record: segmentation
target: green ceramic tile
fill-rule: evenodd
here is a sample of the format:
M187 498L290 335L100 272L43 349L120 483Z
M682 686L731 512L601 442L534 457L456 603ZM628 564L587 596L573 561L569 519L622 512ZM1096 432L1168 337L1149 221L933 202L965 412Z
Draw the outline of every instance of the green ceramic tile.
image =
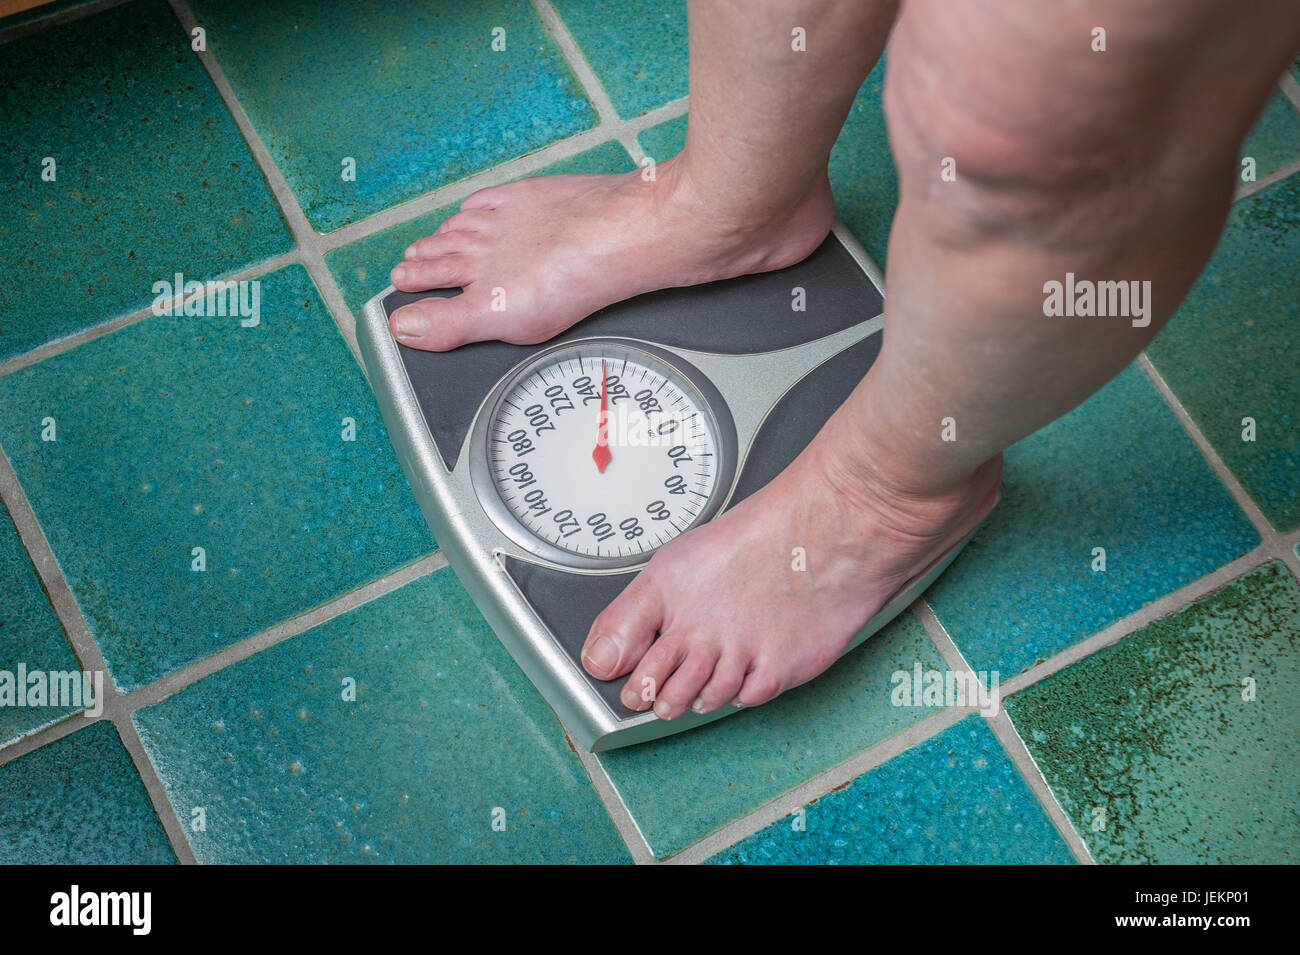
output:
M175 857L138 775L110 722L101 720L0 767L0 864L102 865L107 864L173 864Z
M404 249L418 239L432 234L444 220L459 210L460 202L455 202L388 228L325 254L325 260L349 308L356 314L368 299L390 285L389 272L402 258ZM572 157L551 164L538 171L535 175L575 173L619 173L635 169L631 159L619 143L611 141Z
M1300 668L1300 586L1280 562L1272 562L1168 617L1008 698L1005 707L1050 786L1097 861L1105 863L1294 863L1300 860L1300 771L1296 767L1300 734L1300 696L1295 677Z
M885 266L888 238L898 199L898 179L887 135L882 106L882 95L886 62L883 56L861 87L830 156L829 173L838 216L862 244L870 256L882 270Z
M192 821L201 807L204 829L187 833L196 856L202 862L270 862L522 863L627 862L631 859L558 722L500 645L451 571L447 567L216 673L154 706L137 711L134 718L178 815Z
M434 546L398 466L371 391L302 266L293 266L260 279L260 324L245 328L237 317L152 316L0 379L0 438L117 684L130 690L346 592L429 552ZM193 570L198 547L204 548L204 570ZM56 441L41 440L52 419Z
M773 702L726 717L720 721L662 740L599 754L599 758L657 857L669 855L855 754L935 712L934 708L894 706L891 697L894 672L911 672L918 662L924 670L944 670L934 647L914 617L906 613L815 680L783 695Z
M688 123L688 115L684 114L675 118L644 130L637 135L638 143L646 154L658 162L673 157L685 147Z
M1065 864L1075 861L1067 845L983 720L973 715L803 808L803 815L780 819L709 860L716 864Z
M1157 599L1209 573L1259 544L1259 536L1144 372L1134 364L1077 409L1011 447L1004 457L1003 499L963 553L925 596L958 647L976 670L997 670L1004 681Z
M621 117L630 118L688 94L688 32L685 0L551 0L553 5Z
M387 0L358 0L345 4L322 4L313 0L195 0L191 4L213 50L248 115L315 229L325 232L594 126L597 116L531 4L523 0L494 0L490 2L413 4Z
M1242 158L1249 157L1254 160L1254 173L1257 180L1274 172L1281 167L1300 158L1300 112L1280 90L1274 92L1241 149Z
M20 664L26 674L77 671L80 666L6 509L0 504L0 611L0 673L9 673L15 695L12 701L0 694L0 746L51 723L76 709L65 707L18 705L17 685ZM0 681L9 682L0 675Z
M1294 371L1294 358L1300 348L1300 176L1291 176L1236 203L1212 260L1172 320L1146 353L1204 434L1275 529L1287 531L1300 527L1300 379ZM1248 438L1246 417L1254 420L1253 441Z
M143 0L47 29L0 47L0 115L4 116L4 149L0 154L0 265L7 278L0 286L0 361L151 304L154 282L180 272L193 279L217 278L289 249L293 243L259 169L166 2ZM44 158L54 159L54 182L43 179Z

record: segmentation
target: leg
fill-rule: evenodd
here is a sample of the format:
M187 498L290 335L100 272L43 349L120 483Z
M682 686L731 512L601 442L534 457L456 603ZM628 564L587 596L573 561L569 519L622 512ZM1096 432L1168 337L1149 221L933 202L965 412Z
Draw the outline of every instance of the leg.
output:
M791 265L809 255L827 235L834 215L826 168L829 152L860 84L881 53L897 0L812 0L793 12L781 1L709 0L690 4L691 99L686 148L677 157L658 164L654 181L646 182L639 171L620 176L577 175L536 177L474 193L434 234L413 244L392 274L393 285L407 292L461 285L464 293L451 299L431 299L400 309L392 316L392 331L404 344L438 351L493 337L524 344L547 340L603 306L655 289L694 284ZM808 52L792 50L792 27L805 28ZM505 289L505 311L491 310L494 288Z
M837 658L854 633L908 581L974 527L995 501L1002 449L1078 404L1128 363L1167 320L1206 260L1218 236L1233 191L1236 150L1300 38L1282 0L1230 13L1209 0L1100 0L1087 6L1013 0L906 0L891 45L885 104L902 187L891 239L884 348L868 375L800 457L771 484L721 518L668 544L596 622L585 649L587 669L607 679L631 672L624 701L643 710L638 693L647 683L658 689L655 711L668 719L691 707L705 713L730 701L755 705L818 674ZM1064 281L1067 271L1086 279L1151 281L1149 324L1138 328L1127 318L1049 318L1044 314L1045 282ZM1093 26L1106 27L1110 52L1093 52L1089 40ZM807 573L791 572L788 556L796 545L807 551ZM941 420L956 419L957 441L941 440ZM941 177L944 157L956 159L956 181Z

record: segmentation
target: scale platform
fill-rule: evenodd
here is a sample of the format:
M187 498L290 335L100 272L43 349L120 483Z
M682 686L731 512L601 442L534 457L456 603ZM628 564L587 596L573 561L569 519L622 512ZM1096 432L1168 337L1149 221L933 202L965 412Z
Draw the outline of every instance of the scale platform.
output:
M666 541L720 514L769 482L798 455L869 369L881 349L882 299L880 273L840 223L808 259L791 268L688 288L661 290L607 307L544 344L522 346L499 342L474 343L441 354L400 346L390 334L387 316L401 305L432 296L453 297L459 289L408 294L389 288L366 303L357 331L363 361L402 466L440 548L494 631L579 744L597 752L683 731L737 711L729 705L707 715L689 712L670 721L624 707L618 696L626 677L602 682L585 672L578 657L593 621ZM850 644L850 649L888 623L941 573L960 546L888 604Z

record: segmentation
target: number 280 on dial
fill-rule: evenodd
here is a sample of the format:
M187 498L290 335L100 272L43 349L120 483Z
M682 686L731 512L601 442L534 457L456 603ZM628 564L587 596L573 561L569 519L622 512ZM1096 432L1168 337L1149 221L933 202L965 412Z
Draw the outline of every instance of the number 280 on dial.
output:
M642 346L615 340L585 340L545 352L515 372L500 389L486 426L487 475L504 509L536 541L555 549L554 558L576 557L583 566L625 565L645 560L652 551L715 513L731 470L719 412L729 428L731 418L706 394L669 354L659 355Z

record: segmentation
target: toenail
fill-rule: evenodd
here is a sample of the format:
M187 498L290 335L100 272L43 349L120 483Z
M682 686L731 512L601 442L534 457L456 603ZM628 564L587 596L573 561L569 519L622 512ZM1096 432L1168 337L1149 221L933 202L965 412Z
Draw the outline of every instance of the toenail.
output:
M739 709L745 707L745 705L737 700L733 700L730 705L735 708Z
M406 278L407 271L404 265L399 264L392 269L391 277L395 283L402 281Z
M659 718L667 720L671 718L671 709L668 704L662 701L654 703L654 712Z
M699 713L704 713L704 702L701 698L697 698L693 703L691 707L692 711Z
M613 638L602 636L596 639L583 654L584 660L590 663L594 669L600 672L613 672L621 661L622 655L622 648Z
M399 311L396 315L396 323L395 334L398 339L417 339L423 337L427 328L423 317L405 312Z
M620 696L621 701L627 708L635 710L638 709L639 700L635 691L629 688L624 690Z
M416 252L416 245L412 243L404 252L404 257L409 258L413 258Z

